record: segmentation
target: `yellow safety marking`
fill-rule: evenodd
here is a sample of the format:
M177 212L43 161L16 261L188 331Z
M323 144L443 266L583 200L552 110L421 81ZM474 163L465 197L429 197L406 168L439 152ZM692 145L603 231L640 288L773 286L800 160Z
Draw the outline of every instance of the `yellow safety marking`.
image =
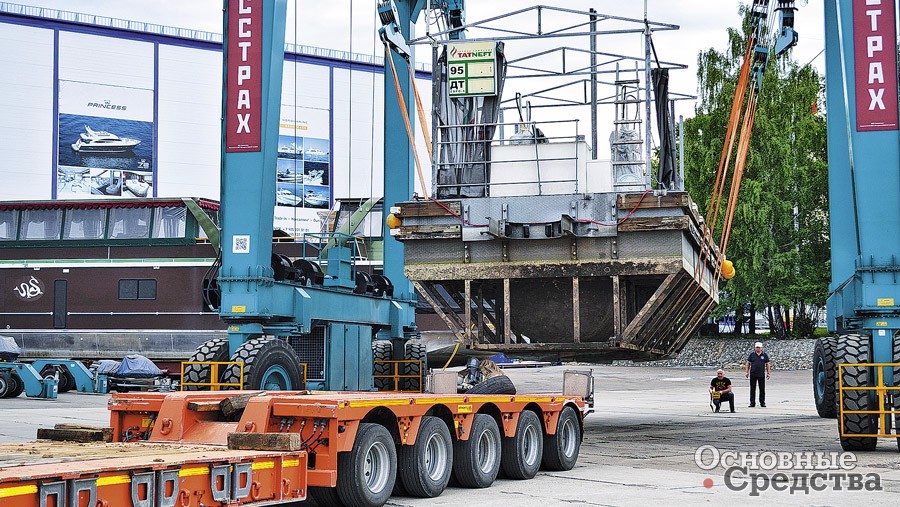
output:
M417 403L424 403L428 402L438 404L453 404L458 403L462 400L459 398L427 398L423 399L417 399Z
M246 306L242 305L233 305L231 308L231 312L234 313L245 313L246 311Z
M473 406L469 404L470 405L458 405L457 410L457 412L461 414L468 413L472 413L473 409Z
M97 479L96 484L98 487L103 486L123 484L127 484L131 482L130 476L126 475L118 475L116 476L101 477Z
M893 306L895 305L894 300L895 302L894 298L878 298L877 301L877 306L882 307L889 306Z
M284 460L282 466L283 468L296 467L300 466L300 460L298 459L292 459L288 460Z
M409 405L409 399L397 399L395 400L383 400L361 401L350 401L349 404L350 407L367 407L388 406L405 405Z
M0 488L0 498L4 498L16 496L28 495L37 494L38 490L37 485L28 485L26 486L20 486L14 487Z
M186 477L204 475L208 475L210 471L209 467L197 467L195 468L182 469L179 473L179 477Z
M526 402L551 402L552 398L548 397L535 397L515 396L515 401Z
M888 326L888 322L884 321L877 321L876 324L876 326L881 327L886 327Z
M231 326L230 330L233 332L238 332L240 331L240 327L238 326Z
M252 465L252 470L274 469L274 462L254 462Z
M151 418L149 417L143 417L141 421L141 423L142 427L146 428L150 426L151 422Z

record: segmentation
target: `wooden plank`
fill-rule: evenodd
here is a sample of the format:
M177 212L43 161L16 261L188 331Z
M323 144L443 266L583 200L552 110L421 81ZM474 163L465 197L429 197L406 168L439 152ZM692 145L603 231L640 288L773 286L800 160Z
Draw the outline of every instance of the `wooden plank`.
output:
M690 199L686 193L679 192L677 193L669 193L665 195L656 196L652 195L643 196L643 194L619 194L617 201L617 208L627 212L636 207L639 209L677 207L690 207Z
M691 227L691 222L689 217L683 215L679 216L651 217L632 217L620 223L617 228L619 232L636 232L658 230L687 230Z
M216 412L220 410L220 403L216 401L199 401L197 402L189 402L187 406L189 410L200 412Z
M676 274L670 274L660 285L654 293L648 300L634 318L627 326L623 332L622 339L622 343L634 343L640 330L648 323L655 313L657 305L657 301L664 297L672 290L672 286L677 283L678 278Z
M39 428L37 431L37 438L43 440L63 441L84 443L93 442L112 442L112 429L108 427L97 427L73 425L62 424L58 424L53 428Z
M303 441L299 433L236 433L228 433L227 442L228 448L234 450L289 451L298 451L302 449Z
M430 201L422 201L404 202L399 204L400 208L399 218L418 217L452 216L455 212L456 216L461 214L461 205L460 201L441 201L442 206L436 202ZM447 212L448 208L453 213Z
M253 393L251 394L242 394L226 398L217 403L218 407L222 412L225 417L230 417L245 409L250 399L255 396L258 396L263 393Z
M417 289L419 293L432 307L440 318L444 321L448 328L461 343L466 343L465 337L460 328L462 324L459 320L458 316L453 312L451 307L450 312L445 312L440 304L434 298L430 291L423 285L420 282L412 281L413 286ZM453 317L451 320L451 314Z
M432 239L458 239L462 237L461 230L461 225L446 224L444 225L402 226L396 229L398 232L394 237L399 240Z

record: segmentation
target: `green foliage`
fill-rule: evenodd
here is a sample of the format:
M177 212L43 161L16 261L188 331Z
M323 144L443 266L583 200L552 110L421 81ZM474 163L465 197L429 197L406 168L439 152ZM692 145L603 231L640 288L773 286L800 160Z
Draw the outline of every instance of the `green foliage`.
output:
M825 301L830 270L829 259L826 130L824 117L812 113L812 103L822 104L823 79L812 66L801 66L783 55L778 61L770 62L762 84L748 156L727 253L737 271L735 278L721 284L723 312L750 302L759 308L792 309L797 333L810 334L814 333L815 314ZM724 53L711 48L698 55L698 103L695 116L685 121L685 167L687 188L703 210L708 209L718 168L735 90L747 40L741 31L729 29L729 44ZM718 242L730 184L729 179L714 236ZM789 326L777 334L784 335L790 330Z

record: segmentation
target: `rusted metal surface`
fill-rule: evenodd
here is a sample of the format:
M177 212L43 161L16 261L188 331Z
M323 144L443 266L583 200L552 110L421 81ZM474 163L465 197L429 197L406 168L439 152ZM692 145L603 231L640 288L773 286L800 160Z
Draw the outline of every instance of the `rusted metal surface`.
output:
M515 278L552 278L559 277L570 278L574 276L590 277L619 275L623 276L664 275L680 271L683 267L682 257L661 257L630 260L623 259L607 260L593 260L537 261L486 262L482 263L424 264L407 265L404 271L409 278L415 280L469 280Z

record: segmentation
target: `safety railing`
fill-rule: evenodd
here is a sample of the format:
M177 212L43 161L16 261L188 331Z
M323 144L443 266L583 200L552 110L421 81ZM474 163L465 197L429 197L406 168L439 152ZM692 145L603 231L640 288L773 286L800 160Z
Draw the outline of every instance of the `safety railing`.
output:
M392 373L387 375L381 374L376 374L372 376L376 379L390 379L394 389L387 389L388 391L405 392L422 392L424 385L424 381L423 360L374 360L375 365L382 364L390 365ZM418 379L418 389L400 389L400 381L403 379ZM400 374L401 365L406 364L411 364L418 363L418 374Z
M840 437L876 437L895 438L900 437L900 432L897 427L898 417L900 417L900 378L894 377L894 382L898 385L885 385L885 378L892 368L894 372L900 371L900 363L846 363L838 365L838 389L839 423ZM878 416L878 431L874 433L848 433L845 427L845 419L846 415L863 415ZM845 395L864 392L866 397L873 396L877 399L877 409L851 410L845 408ZM874 385L856 386L845 385L845 372L847 368L868 369L868 378L874 372L876 381ZM871 406L867 401L863 406Z
M244 362L238 362L189 361L181 362L181 379L180 390L183 390L187 387L198 387L207 388L212 391L222 390L223 387L227 387L239 389L243 389L244 367ZM185 372L186 366L193 365L210 368L209 382L185 382ZM237 365L239 368L239 381L235 383L230 383L220 382L220 367L224 366L227 367ZM304 369L304 382L305 380L305 367Z

